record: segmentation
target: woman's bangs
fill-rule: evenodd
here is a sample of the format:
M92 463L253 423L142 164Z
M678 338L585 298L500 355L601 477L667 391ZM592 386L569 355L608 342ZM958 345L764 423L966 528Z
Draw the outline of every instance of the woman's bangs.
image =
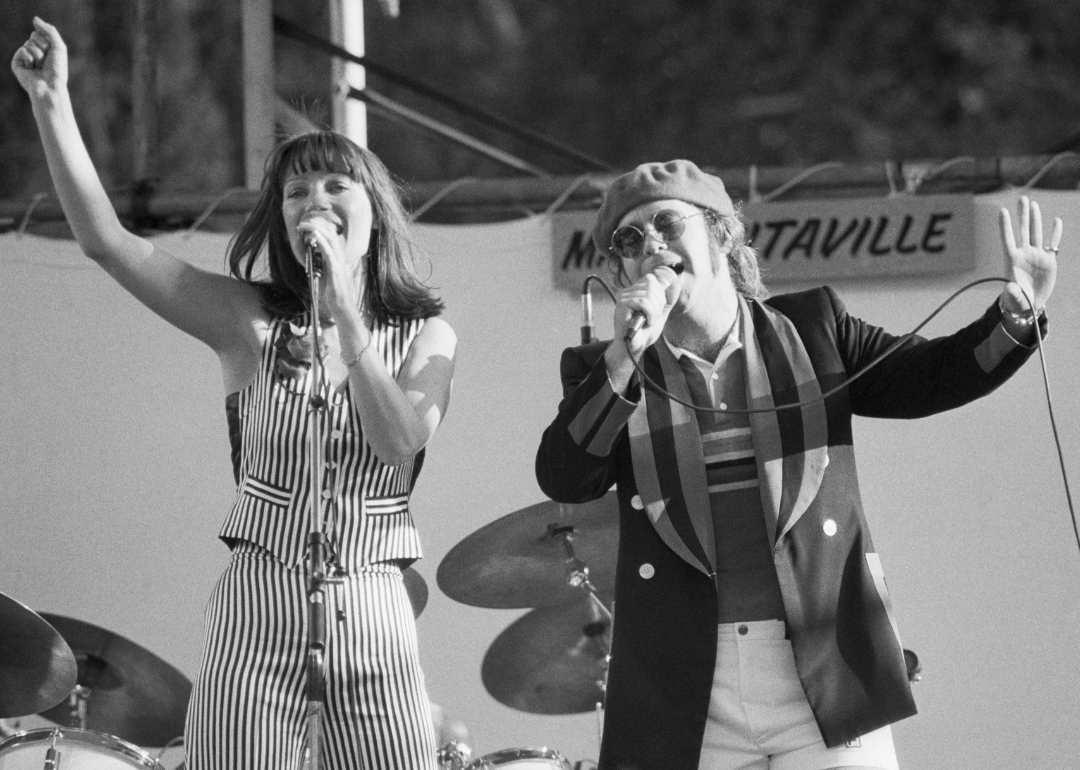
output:
M339 136L327 133L315 133L298 137L286 151L281 166L288 174L301 174L313 171L344 174L356 182L363 182L359 160L354 149Z

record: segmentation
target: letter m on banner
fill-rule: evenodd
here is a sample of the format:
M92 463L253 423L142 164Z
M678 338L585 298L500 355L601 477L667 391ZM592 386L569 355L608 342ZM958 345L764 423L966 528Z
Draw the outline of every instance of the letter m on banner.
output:
M604 256L596 251L591 238L592 228L597 214L593 210L583 211L555 212L552 216L552 239L553 285L580 293L584 280L592 273L604 278L610 285L612 278Z

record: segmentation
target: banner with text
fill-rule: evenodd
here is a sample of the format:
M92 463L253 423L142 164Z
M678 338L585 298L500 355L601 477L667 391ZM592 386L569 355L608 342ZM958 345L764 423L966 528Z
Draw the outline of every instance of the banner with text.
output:
M833 278L944 274L966 271L974 267L974 198L970 194L929 196L898 196L883 198L801 201L781 203L745 203L741 209L748 224L749 240L756 249L768 283L789 280L824 280ZM552 225L552 251L555 285L578 291L589 273L610 276L603 256L597 253L590 239L595 211L556 212Z

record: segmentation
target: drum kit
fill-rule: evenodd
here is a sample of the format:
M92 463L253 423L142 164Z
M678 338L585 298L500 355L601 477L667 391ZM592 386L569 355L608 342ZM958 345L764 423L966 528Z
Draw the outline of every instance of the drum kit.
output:
M471 606L501 609L531 608L499 634L486 652L481 669L483 685L496 700L516 710L536 714L563 715L602 710L609 662L618 532L618 501L613 490L593 503L564 505L548 501L515 511L479 529L452 548L437 569L437 584L448 597ZM571 770L571 765L561 753L544 748L506 749L471 761L466 748L451 742L439 749L440 770ZM921 666L914 651L903 649L909 681L921 680Z
M482 608L531 610L500 632L484 656L480 672L485 689L503 705L531 714L562 715L602 711L609 659L618 532L618 508L614 491L586 504L567 505L546 501L515 511L487 524L454 546L439 565L436 578L441 591L458 602ZM80 620L35 611L0 592L0 770L164 770L160 762L138 746L168 746L180 744L191 683L168 663L124 637ZM454 739L439 748L439 770L571 770L571 765L561 753L547 748L511 748L473 758L467 745ZM428 586L413 568L404 569L404 582L416 618L428 602ZM2 720L37 714L56 723L56 727L5 733ZM921 679L921 666L915 653L903 650L910 681Z
M570 506L547 501L513 512L483 527L452 548L438 568L437 585L451 598L476 607L531 610L498 635L484 657L481 674L485 689L502 704L527 713L557 715L602 710L611 631L615 557L618 545L618 513L614 492L590 503ZM0 721L37 715L56 725L18 732L0 729L0 770L165 770L159 759L140 747L169 747L180 743L192 682L165 661L123 636L74 618L38 612L0 592ZM544 748L512 748L474 758L466 745L453 741L439 749L440 770L570 770L571 765L559 752ZM428 588L416 570L406 569L403 578L416 617L428 600Z
M586 504L565 505L547 501L512 512L479 529L454 546L439 565L436 578L439 587L450 599L482 608L531 610L500 633L484 655L480 674L486 690L501 703L519 711L550 716L602 711L610 646L616 555L618 548L618 507L614 491ZM560 753L544 748L507 749L469 762L468 752L453 743L440 748L441 770L570 770L571 765Z
M181 737L191 684L178 670L143 648L117 634L85 622L58 615L40 614L14 599L0 593L0 719L6 720L39 714L57 726L12 733L0 741L0 770L36 770L40 768L71 770L123 770L133 768L164 770L158 760L138 746L170 746Z

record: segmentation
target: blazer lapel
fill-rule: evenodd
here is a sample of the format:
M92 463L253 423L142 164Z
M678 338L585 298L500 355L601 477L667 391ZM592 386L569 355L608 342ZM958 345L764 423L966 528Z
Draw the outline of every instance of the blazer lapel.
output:
M659 536L671 549L692 566L709 576L715 575L715 542L700 435L696 416L692 410L667 398L645 384L643 395L628 425L636 485L645 511ZM679 363L662 338L642 356L643 368L652 380L682 400L691 402L691 396Z
M817 378L800 337L788 319L757 301L749 303L740 296L740 311L745 322L742 327L742 341L746 358L746 386L747 402L750 408L771 408L801 401L814 401L806 406L750 414L751 429L759 473L759 489L770 535L774 544L794 526L816 496L828 462L828 436L826 412Z

